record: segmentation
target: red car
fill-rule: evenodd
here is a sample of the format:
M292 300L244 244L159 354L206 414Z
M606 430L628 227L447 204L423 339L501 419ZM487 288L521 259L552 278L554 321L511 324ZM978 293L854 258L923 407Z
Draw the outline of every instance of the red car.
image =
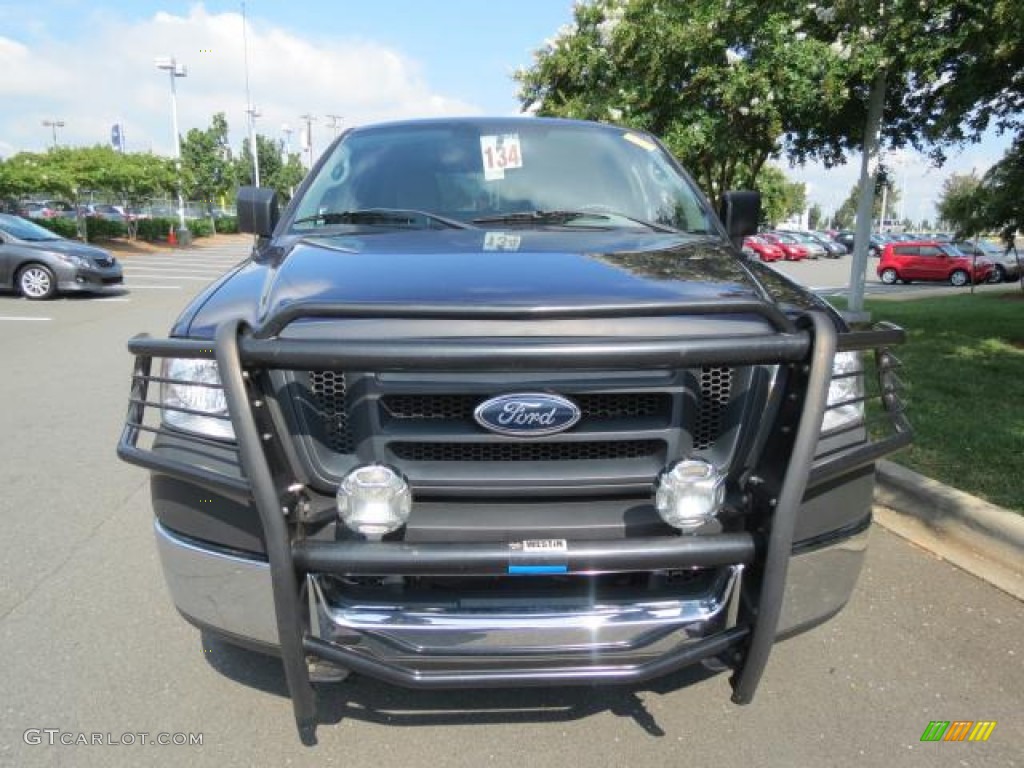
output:
M763 262L773 262L785 258L785 254L781 248L759 236L751 236L743 239L743 251L756 256Z
M973 279L974 283L987 282L993 270L991 262L980 258L976 260L966 256L950 243L923 240L904 242L889 242L883 249L881 258L876 269L879 279L886 284L894 284L899 281L906 283L914 281L946 281L955 286L968 285Z
M810 255L808 249L794 238L788 235L773 233L763 233L757 236L762 238L782 250L784 259L796 261L807 259Z

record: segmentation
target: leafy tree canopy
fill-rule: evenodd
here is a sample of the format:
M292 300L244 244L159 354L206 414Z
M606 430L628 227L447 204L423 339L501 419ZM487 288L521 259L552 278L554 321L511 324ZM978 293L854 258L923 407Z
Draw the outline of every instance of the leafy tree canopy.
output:
M301 182L306 172L299 153L284 154L279 144L264 135L256 134L261 186L274 188L282 201L290 200L295 187ZM249 185L253 183L253 172L252 153L250 141L247 137L242 144L242 149L235 164L235 173L239 185Z
M210 126L204 130L191 129L181 141L181 162L183 182L183 191L187 199L198 200L211 204L215 203L217 199L233 188L234 182L228 144L228 126L224 112L219 112L213 116Z

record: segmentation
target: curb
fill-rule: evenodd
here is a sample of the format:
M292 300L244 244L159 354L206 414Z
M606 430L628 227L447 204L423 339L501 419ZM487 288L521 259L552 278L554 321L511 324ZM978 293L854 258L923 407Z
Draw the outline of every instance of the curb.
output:
M882 526L1010 594L1024 602L1024 517L888 461L876 464L875 519Z

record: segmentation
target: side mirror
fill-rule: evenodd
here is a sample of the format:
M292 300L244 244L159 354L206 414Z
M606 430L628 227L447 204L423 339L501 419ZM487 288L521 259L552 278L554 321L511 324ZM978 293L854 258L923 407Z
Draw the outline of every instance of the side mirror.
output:
M238 226L240 232L252 233L262 237L270 237L279 219L278 202L275 189L249 186L239 187L236 203Z
M756 234L760 218L761 206L761 194L756 191L742 190L744 191L730 191L723 194L720 211L720 217L733 244L741 248L744 237Z

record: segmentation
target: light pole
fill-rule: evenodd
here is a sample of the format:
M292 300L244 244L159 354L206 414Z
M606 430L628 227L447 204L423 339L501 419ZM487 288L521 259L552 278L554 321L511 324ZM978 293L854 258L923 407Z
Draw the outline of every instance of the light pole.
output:
M250 106L246 111L248 116L250 145L253 161L253 186L260 187L260 177L258 153L258 144L255 127L255 120L262 115L255 106Z
M168 71L170 80L172 120L175 154L175 165L178 178L177 183L179 229L179 237L183 237L187 240L189 236L185 220L184 204L181 179L180 136L179 132L176 99L176 90L175 79L187 77L187 68L183 66L179 67L174 57L161 57L154 60L155 65L158 69Z
M305 145L304 149L308 151L308 166L311 170L313 163L313 145L311 128L312 122L316 120L315 116L310 113L305 114L300 116L300 119L304 121L306 125L306 129L304 135L305 141Z
M258 150L258 145L255 128L255 119L261 115L252 102L250 89L249 76L247 30L246 5L242 1L241 6L245 85L247 110L246 108L250 145L253 161L253 186L260 187L260 180Z
M293 130L288 123L283 124L281 129L284 136L282 147L282 162L286 161L288 155L291 151L291 137Z
M338 130L343 116L339 115L330 114L325 116L331 120L331 128L333 132L333 137L336 138L338 134Z
M54 119L56 120L43 120L41 124L45 127L50 127L52 131L53 148L57 148L57 128L62 128L66 125L64 121Z

